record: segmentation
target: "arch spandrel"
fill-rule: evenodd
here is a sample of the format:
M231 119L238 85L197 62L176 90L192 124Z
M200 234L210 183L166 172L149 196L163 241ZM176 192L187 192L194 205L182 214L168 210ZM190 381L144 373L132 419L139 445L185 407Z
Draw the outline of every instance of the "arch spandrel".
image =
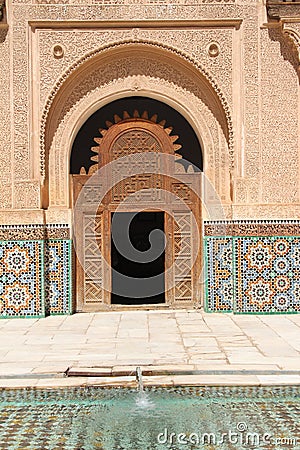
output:
M72 142L81 126L90 115L102 106L117 98L141 95L160 100L177 110L185 117L195 130L204 151L211 148L213 152L218 151L220 139L228 149L225 157L216 156L212 157L226 162L228 172L233 165L233 145L231 120L228 119L229 109L225 101L220 101L220 94L196 67L191 63L170 50L163 50L149 44L128 44L106 49L83 62L64 82L53 99L45 123L46 165L46 179L50 180L49 193L49 203L46 198L45 204L64 207L69 205L68 188L69 161ZM208 166L208 161L212 159L206 154L204 165ZM128 45L131 45L128 57Z
M213 111L223 130L224 134L229 142L233 137L232 121L228 103L220 88L208 71L189 56L177 49L146 41L124 41L104 47L85 55L70 67L67 71L57 82L48 99L42 115L41 142L45 140L44 144L47 148L47 141L51 140L51 128L49 124L54 118L60 121L68 111L71 104L79 100L79 96L85 95L94 87L92 81L87 78L92 74L92 79L97 80L95 74L101 73L103 77L103 84L112 83L115 79L144 74L152 77L154 73L158 78L171 79L176 70L179 74L179 80L178 85L184 85L193 92L192 80L196 81L196 84L200 90L203 102ZM116 61L115 69L105 71L105 68ZM186 83L183 75L188 75L190 80ZM65 103L64 98L68 98L72 101ZM159 71L163 73L162 77L158 76ZM155 63L152 68L150 62ZM55 119L53 123L55 129Z

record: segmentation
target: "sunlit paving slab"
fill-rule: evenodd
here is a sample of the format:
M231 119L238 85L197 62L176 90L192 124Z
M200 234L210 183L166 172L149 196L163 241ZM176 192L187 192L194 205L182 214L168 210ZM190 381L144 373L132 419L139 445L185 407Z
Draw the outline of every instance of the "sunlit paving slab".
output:
M270 385L274 384L279 385L285 385L283 384L290 385L299 385L300 383L300 375L277 375L273 374L275 375L257 375L258 381L259 379L260 384L265 385Z

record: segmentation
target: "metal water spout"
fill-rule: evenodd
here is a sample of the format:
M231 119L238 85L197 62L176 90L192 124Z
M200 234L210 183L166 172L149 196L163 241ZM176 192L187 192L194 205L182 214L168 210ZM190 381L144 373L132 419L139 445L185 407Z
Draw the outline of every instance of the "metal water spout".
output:
M143 383L142 374L142 370L140 366L139 366L137 367L136 368L136 380L138 384L138 388L139 392L143 392Z

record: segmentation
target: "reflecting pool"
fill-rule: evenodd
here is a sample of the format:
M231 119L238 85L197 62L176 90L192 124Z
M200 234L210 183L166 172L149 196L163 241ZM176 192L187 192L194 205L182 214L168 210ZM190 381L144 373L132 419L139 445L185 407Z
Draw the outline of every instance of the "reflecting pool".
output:
M208 449L300 449L300 387L196 387L150 388L138 393L135 389L86 387L85 388L51 389L31 389L1 390L0 426L0 448L5 450L46 449L92 450L96 449L115 450L160 450L171 449L175 450Z

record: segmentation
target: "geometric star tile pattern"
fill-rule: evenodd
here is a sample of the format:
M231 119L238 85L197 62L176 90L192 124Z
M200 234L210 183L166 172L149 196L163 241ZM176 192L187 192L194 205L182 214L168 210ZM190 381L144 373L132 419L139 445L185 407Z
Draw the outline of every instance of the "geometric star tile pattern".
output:
M64 314L72 314L72 269L71 246L71 240L47 240L45 243L45 301L46 313L51 315Z
M45 313L44 302L44 290L43 286L44 276L44 267L43 248L44 244L42 240L29 241L0 241L0 318L13 317L44 317Z
M287 230L290 234L285 236L275 235L266 235L269 224L247 225L249 233L257 233L252 235L206 235L204 239L205 245L206 288L205 309L212 312L256 313L285 313L300 312L300 247L299 224L276 224L269 231ZM0 241L0 318L13 317L42 317L46 314L72 314L72 247L71 240L64 236L53 238L32 240L26 229L19 238ZM10 235L20 230L9 230ZM208 231L214 234L215 228ZM66 230L59 229L60 234ZM261 230L265 235L260 235ZM224 232L223 227L219 231Z
M300 237L278 236L270 237L234 237L234 270L235 300L234 310L238 313L280 313L296 312L300 311Z
M233 309L234 294L233 290L232 251L232 237L205 237L206 278L206 293L205 310L209 312L231 312Z

